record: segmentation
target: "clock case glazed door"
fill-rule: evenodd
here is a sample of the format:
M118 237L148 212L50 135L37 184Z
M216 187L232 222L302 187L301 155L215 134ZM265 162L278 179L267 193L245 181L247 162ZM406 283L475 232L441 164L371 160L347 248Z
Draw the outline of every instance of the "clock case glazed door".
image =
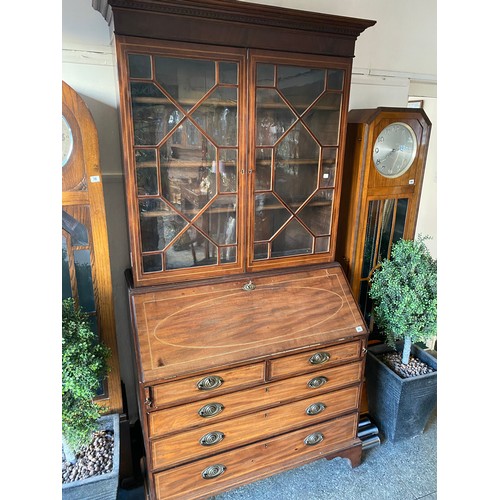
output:
M200 279L244 272L332 262L334 255L339 201L338 184L340 179L351 67L350 58L304 55L262 50L248 50L183 43L176 43L117 36L117 46L120 80L128 84L121 87L121 106L126 170L128 209L134 280L136 286ZM183 97L182 92L197 79L201 89L193 89L195 96ZM247 85L247 66L250 72ZM224 129L231 137L223 136Z
M353 294L359 304L365 320L372 331L373 327L371 315L372 306L368 294L369 279L378 263L389 257L392 244L399 239L410 239L414 238L431 129L431 123L423 109L379 107L375 109L357 109L349 111L348 120L345 157L336 256L336 260L342 265L351 285ZM373 161L373 152L380 134L388 125L399 122L408 125L414 131L417 142L416 154L409 168L397 177L387 177L378 172Z

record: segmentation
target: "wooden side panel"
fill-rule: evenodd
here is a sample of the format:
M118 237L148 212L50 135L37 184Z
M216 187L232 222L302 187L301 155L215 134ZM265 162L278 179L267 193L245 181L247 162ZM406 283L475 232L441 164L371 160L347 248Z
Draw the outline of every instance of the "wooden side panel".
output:
M308 374L229 394L212 396L209 400L200 401L150 413L149 418L149 425L150 437L154 438L163 434L178 432L190 428L211 425L247 413L268 407L275 406L313 395L318 395L349 384L360 382L363 364L359 362L319 371L314 374ZM222 405L222 410L214 416L206 417L201 416L199 412L206 405L216 403ZM324 377L326 380L325 384L317 388L308 387L308 382L315 377Z
M349 415L323 424L305 428L292 433L198 461L191 464L155 474L154 479L158 500L186 498L186 493L189 488L189 498L193 500L245 484L294 467L311 460L326 456L331 458L356 443L357 415ZM221 475L210 480L203 478L202 473L209 467L220 463L225 469ZM306 445L303 440L315 432L323 434L323 440L315 446ZM359 455L362 450L359 445Z
M247 444L317 422L354 410L357 406L360 390L359 385L330 393L320 395L296 402L265 410L217 424L156 440L151 443L151 450L153 469L156 470L187 462L194 459L204 457L242 445ZM204 436L218 431L225 437L219 442L211 446L203 446L200 442ZM321 403L325 406L321 413L308 415L306 411L310 405ZM178 453L182 448L182 456Z

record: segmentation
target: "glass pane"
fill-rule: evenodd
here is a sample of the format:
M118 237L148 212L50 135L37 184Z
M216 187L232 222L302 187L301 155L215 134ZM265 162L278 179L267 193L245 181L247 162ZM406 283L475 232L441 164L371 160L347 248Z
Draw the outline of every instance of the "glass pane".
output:
M360 280L360 286L359 303L361 311L367 324L370 325L371 316L372 308L372 299L369 297L368 292L369 289L367 280Z
M329 187L334 187L335 183L336 170L337 152L337 148L322 148L322 160L320 182L320 187L324 188Z
M147 83L131 82L132 105L132 109L134 128L134 141L136 145L157 145L175 126L182 119L183 115L163 93L152 83Z
M266 243L256 243L258 244L254 244L254 260L268 259L268 244Z
M129 73L131 78L136 78L151 79L151 59L149 55L129 54L128 58L129 64Z
M257 89L256 94L256 138L258 146L274 145L277 141L296 120L295 115L274 89Z
M291 216L290 213L273 194L269 193L255 195L255 216L254 237L254 241L258 241L269 240L283 225Z
M88 232L86 227L66 212L67 211L62 210L62 229L66 231L69 235L71 239L71 246L88 246L89 244Z
M272 153L272 149L268 148L258 148L255 153L256 157L255 162L255 190L271 190L271 169Z
M216 244L229 245L236 243L236 210L237 204L235 195L219 195L216 199L205 211L201 217L196 221L195 225L211 238Z
M139 202L140 222L142 246L142 251L145 252L161 250L176 237L179 232L186 226L187 222L183 219L161 199L141 199Z
M236 146L238 133L237 116L237 88L233 87L217 87L210 95L194 112L192 116L196 122L218 146Z
M153 255L147 255L143 256L143 268L145 273L162 271L162 254L155 254Z
M237 247L235 246L231 246L227 247L222 247L220 250L220 262L223 263L232 263L236 262L236 253Z
M315 235L329 235L331 232L332 206L333 198L333 190L329 189L324 190L319 190L299 213L299 217L311 231Z
M169 58L156 56L155 59L156 79L172 98L178 102L184 109L189 110L215 85L215 62L202 60Z
M310 254L312 251L312 244L313 238L294 218L286 227L272 242L271 247L271 257L275 257L288 256L300 254Z
M219 83L228 84L238 84L238 67L236 63L220 62L219 65Z
M264 64L258 63L256 70L256 82L257 86L269 86L274 87L274 65L270 64Z
M93 288L92 275L90 256L90 250L74 250L73 255L74 255L75 269L79 302L80 306L87 312L95 311L94 292Z
M325 146L329 145L333 146L338 145L339 126L341 101L341 94L328 92L322 96L306 114L303 120L311 130L320 143Z
M139 196L144 195L154 195L158 194L157 164L156 163L156 149L138 149L135 151L136 169L137 192Z
M68 250L66 238L62 235L62 299L71 298L72 296L71 280L70 275L68 254Z
M393 243L394 243L403 238L404 231L408 205L408 199L404 198L397 200L396 217L394 228Z
M161 194L190 220L216 195L216 175L215 170L216 152L215 146L207 140L190 121L186 120L179 127L181 134L174 133L160 149L160 168Z
M276 149L275 170L275 192L287 203L289 207L295 210L312 194L317 187L318 179L319 147L307 130L299 123L285 136Z
M238 174L237 155L238 151L235 149L221 149L219 152L219 160L220 190L222 192L237 192L237 172Z
M378 219L380 203L380 200L369 201L367 218L365 239L363 255L363 259L361 277L363 278L367 278L373 266L375 249L375 243L377 235L378 225Z
M303 113L324 90L325 86L325 70L299 67L278 66L277 73L277 87L292 105L299 114Z
M195 266L212 265L217 264L217 247L210 242L210 241L192 226L187 231L182 234L166 252L167 269L173 269L186 268Z
M317 237L316 240L315 253L321 253L328 252L329 250L330 241L330 237Z
M392 229L393 216L394 210L395 200L393 199L383 200L382 218L381 220L380 231L379 248L377 258L377 262L381 262L383 259L388 257L389 253L389 245Z
M328 90L342 90L343 86L344 72L343 70L330 69L328 70L327 85Z

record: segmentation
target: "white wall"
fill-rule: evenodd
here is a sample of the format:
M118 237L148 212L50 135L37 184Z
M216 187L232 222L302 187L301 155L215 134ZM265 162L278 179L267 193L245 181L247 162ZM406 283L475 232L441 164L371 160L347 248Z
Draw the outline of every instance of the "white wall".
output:
M350 108L386 106L406 106L409 96L424 100L424 107L433 125L417 227L417 231L433 236L431 251L435 256L437 251L436 202L437 163L436 156L436 0L425 0L419 3L417 10L410 0L374 0L370 1L348 0L246 0L251 2L375 20L377 24L360 35L357 42L352 81ZM93 9L90 0L62 0L62 79L77 91L86 102L95 120L100 140L100 150L108 228L121 374L126 387L131 419L137 418L136 399L132 381L133 367L127 296L123 271L130 266L122 163L119 137L118 102L118 91L110 30L101 14Z

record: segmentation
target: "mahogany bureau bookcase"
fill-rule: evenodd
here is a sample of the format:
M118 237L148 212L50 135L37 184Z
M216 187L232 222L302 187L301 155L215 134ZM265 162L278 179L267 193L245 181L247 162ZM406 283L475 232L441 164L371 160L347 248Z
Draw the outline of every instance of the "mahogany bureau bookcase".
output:
M362 449L357 430L368 331L340 265L334 261L352 60L357 36L376 22L225 0L189 1L136 1L110 0L100 11L113 21L120 90L120 108L132 266L127 274L137 370L137 389L146 454L148 499L204 498L319 458L346 457L355 466L360 463Z

